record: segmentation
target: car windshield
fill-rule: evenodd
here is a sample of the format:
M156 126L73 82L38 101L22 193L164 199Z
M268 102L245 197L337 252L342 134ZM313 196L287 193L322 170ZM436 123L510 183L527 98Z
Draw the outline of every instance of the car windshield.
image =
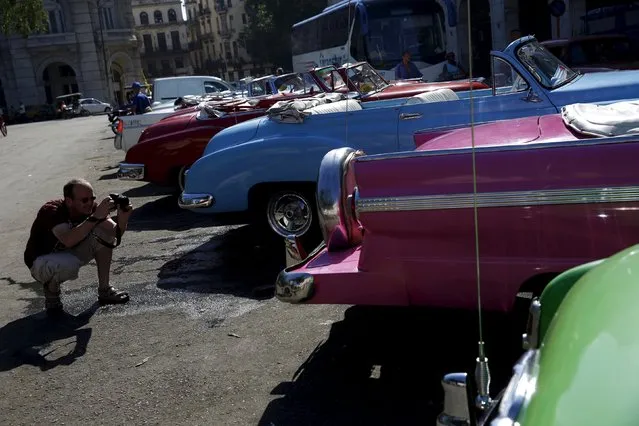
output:
M517 57L540 84L549 89L554 89L567 83L575 78L578 74L571 69L536 41L532 41L521 46L517 52Z
M293 74L285 75L276 79L274 83L280 93L296 93L300 94L311 92L319 92L323 91L319 87L313 80L311 76L305 73L301 73L299 74Z
M347 78L354 83L357 88L362 94L366 94L382 90L389 85L368 63L363 63L347 68Z
M338 91L346 87L346 83L334 66L329 66L316 70L316 75L323 81L325 85L329 90L333 90Z

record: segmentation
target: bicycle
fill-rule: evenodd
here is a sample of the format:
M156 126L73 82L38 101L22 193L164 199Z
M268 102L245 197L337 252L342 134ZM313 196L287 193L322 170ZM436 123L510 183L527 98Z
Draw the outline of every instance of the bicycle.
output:
M6 137L8 133L7 129L6 124L2 116L0 116L0 131L2 134L2 135Z

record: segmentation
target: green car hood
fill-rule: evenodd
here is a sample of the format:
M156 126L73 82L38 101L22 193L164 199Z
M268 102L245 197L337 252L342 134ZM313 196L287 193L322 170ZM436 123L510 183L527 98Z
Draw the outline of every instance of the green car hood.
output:
M639 425L639 316L639 244L616 254L590 270L575 284L561 304L550 325L539 350L536 390L518 420L521 426L604 426Z

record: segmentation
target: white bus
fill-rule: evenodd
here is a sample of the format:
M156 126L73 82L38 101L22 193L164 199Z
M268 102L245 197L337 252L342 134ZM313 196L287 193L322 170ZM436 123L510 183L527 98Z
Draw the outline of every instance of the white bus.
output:
M295 72L303 72L314 66L341 65L348 62L367 61L388 80L395 80L395 68L401 60L402 52L407 50L411 52L412 60L422 73L427 81L437 81L443 68L446 50L445 12L440 3L447 4L447 11L454 14L454 2L450 0L345 0L327 8L321 13L292 26L292 56L293 68Z

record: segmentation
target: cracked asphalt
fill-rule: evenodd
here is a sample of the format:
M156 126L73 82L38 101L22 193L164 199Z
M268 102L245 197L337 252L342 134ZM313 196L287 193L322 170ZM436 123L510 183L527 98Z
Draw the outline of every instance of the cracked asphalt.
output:
M0 183L0 231L2 246L0 269L0 425L68 424L318 425L380 425L433 424L441 406L440 378L445 373L471 367L476 353L476 313L437 312L412 309L335 306L289 306L272 298L272 285L284 261L283 241L257 233L249 226L216 226L209 218L178 209L173 189L117 180L115 173L124 153L115 150L105 116L10 126L8 137L0 139L0 165L5 174ZM121 246L114 251L111 284L131 292L131 301L124 306L98 307L95 264L83 268L77 280L63 284L63 303L72 317L55 323L44 317L42 293L21 261L30 226L39 207L47 200L60 197L64 182L77 175L92 181L98 197L117 192L130 196L136 208ZM493 376L497 386L507 378L518 351L505 350L503 345L488 345L489 356L494 361ZM493 328L486 341L504 340L504 329Z

